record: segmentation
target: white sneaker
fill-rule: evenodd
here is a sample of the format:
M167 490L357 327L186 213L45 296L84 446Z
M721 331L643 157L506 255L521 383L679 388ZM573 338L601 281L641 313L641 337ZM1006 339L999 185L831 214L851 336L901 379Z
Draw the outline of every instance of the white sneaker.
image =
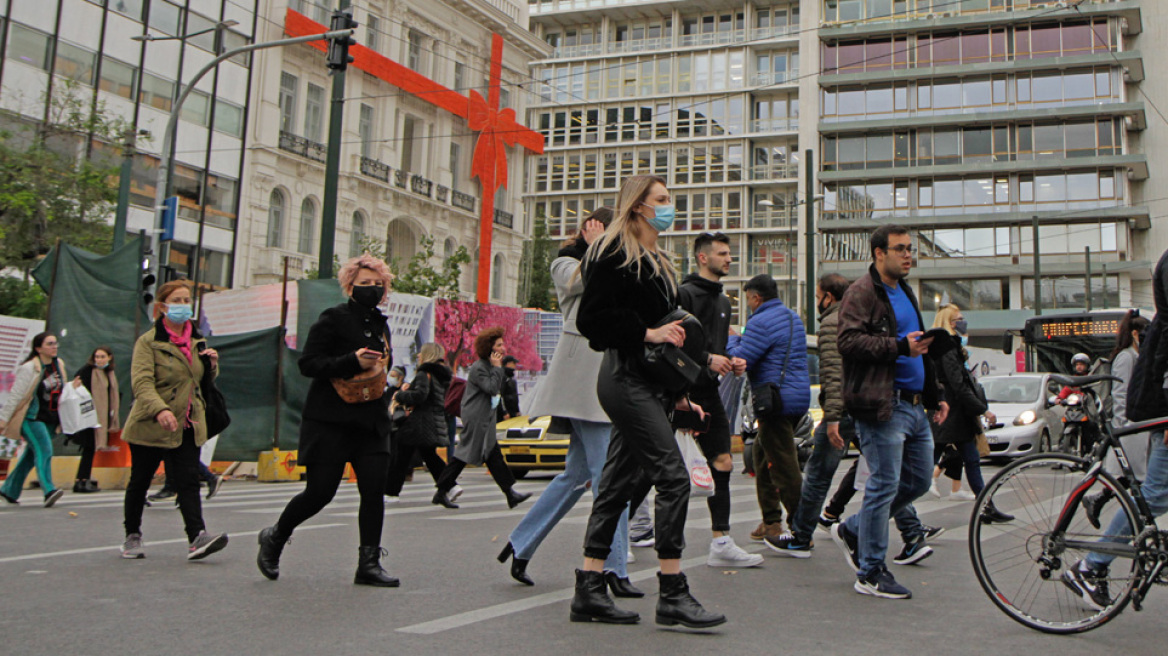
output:
M636 559L634 553L630 550L629 549L627 556L627 564L632 564L636 562Z
M395 504L400 503L400 496L386 496L386 501L384 502L391 504Z
M950 495L948 500L957 502L974 500L977 497L972 492L963 489Z
M936 485L936 479L934 479L931 484L929 491L930 494L936 498L941 498L941 494Z
M464 490L458 485L456 485L449 491L447 496L450 502L456 502L459 497L463 494Z
M748 553L736 545L732 538L726 536L722 538L714 538L711 542L707 563L708 567L736 567L740 568L751 567L756 567L762 564L764 560L762 555Z

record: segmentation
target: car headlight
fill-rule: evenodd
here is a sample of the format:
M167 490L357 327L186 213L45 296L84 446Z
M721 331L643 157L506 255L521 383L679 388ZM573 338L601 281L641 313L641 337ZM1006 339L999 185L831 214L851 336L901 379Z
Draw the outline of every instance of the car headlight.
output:
M1013 423L1017 426L1025 426L1034 423L1037 419L1037 414L1032 410L1025 410L1016 417Z

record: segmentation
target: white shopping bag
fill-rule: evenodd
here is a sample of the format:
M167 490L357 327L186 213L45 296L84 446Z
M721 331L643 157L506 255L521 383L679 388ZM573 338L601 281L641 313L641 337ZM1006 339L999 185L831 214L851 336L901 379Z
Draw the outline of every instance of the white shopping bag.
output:
M690 497L708 497L714 495L714 484L711 471L708 462L694 438L692 431L686 430L676 430L675 436L681 455L687 469L691 486Z
M75 387L71 384L66 384L59 398L58 405L58 413L62 433L69 435L75 434L83 430L100 426L94 402L88 390L82 386Z

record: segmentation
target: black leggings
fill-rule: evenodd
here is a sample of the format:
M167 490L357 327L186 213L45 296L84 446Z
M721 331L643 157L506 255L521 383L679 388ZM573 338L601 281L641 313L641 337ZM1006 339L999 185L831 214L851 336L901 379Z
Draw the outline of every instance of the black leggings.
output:
M833 496L826 507L823 512L829 516L836 518L840 518L850 500L856 495L855 482L856 474L860 458L856 458L840 482Z
M446 468L446 464L436 452L436 447L429 445L398 445L389 469L388 478L385 494L395 497L400 495L407 475L411 470L415 453L420 455L436 484Z
M362 455L351 463L356 474L360 500L358 519L360 546L380 547L384 517L384 494L388 469L389 454ZM281 515L276 526L278 535L285 538L291 536L295 528L315 515L331 502L344 475L345 463L324 462L306 465L307 486L303 491L291 499Z
M76 476L76 480L84 481L89 480L92 474L92 467L95 455L96 447L96 438L94 429L90 428L79 432L71 437L72 441L81 447L81 457Z
M594 501L586 532L584 556L602 560L607 558L621 514L629 510L629 504L644 475L656 489L654 516L657 554L660 559L679 559L684 548L684 533L690 490L689 474L681 457L666 411L669 403L656 388L628 370L618 352L610 349L605 353L597 383L599 402L614 424L606 461L598 484L594 484Z
M174 449L130 444L132 462L129 482L126 489L124 505L124 525L126 534L141 533L141 520L148 490L160 463L165 463L166 473L176 492L188 539L193 541L205 528L201 510L198 475L199 447L195 446L193 429L189 427L183 430L182 443Z
M496 445L488 452L485 463L492 477L500 489L505 493L509 492L515 484L516 480L506 463L499 447ZM436 481L437 488L442 492L449 492L457 483L457 478L468 464L453 455Z

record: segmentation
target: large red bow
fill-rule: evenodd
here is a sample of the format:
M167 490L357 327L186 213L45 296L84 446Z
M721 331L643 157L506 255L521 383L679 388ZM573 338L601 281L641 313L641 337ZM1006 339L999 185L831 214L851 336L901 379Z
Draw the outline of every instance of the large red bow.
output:
M469 128L480 133L476 143L472 158L472 176L478 177L486 186L488 180L494 179L496 188L500 185L506 188L508 183L506 145L514 145L518 142L520 129L525 129L517 123L515 110L509 108L498 110L492 109L478 92L471 90L469 94L469 111L468 118ZM491 177L491 167L495 169Z

